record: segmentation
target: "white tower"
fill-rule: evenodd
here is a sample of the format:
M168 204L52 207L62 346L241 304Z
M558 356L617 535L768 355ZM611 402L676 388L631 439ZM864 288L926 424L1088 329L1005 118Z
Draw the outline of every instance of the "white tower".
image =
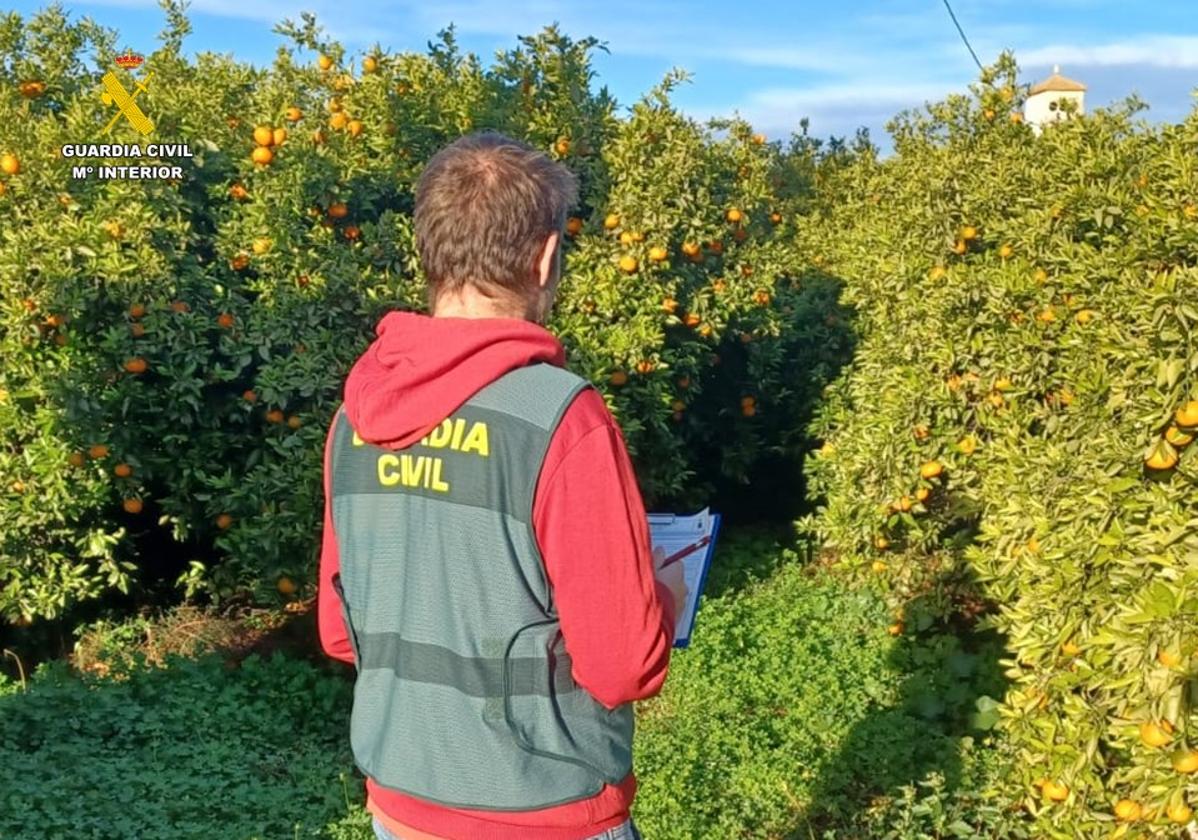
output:
M1084 113L1084 97L1086 85L1060 75L1060 66L1054 66L1053 74L1030 89L1025 105L1025 120L1038 135L1043 126L1066 118L1071 110L1079 114Z

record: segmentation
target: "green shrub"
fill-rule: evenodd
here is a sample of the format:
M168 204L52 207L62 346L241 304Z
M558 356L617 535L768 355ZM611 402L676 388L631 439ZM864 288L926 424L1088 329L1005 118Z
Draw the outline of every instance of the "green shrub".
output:
M1119 799L1140 804L1143 816L1118 830L1133 836L1175 836L1182 801L1198 802L1198 781L1172 767L1171 752L1198 747L1194 698L1198 571L1193 484L1198 463L1174 426L1177 410L1198 397L1198 182L1192 162L1198 149L1198 111L1178 126L1137 123L1135 105L1093 112L1037 135L1005 114L1023 101L1013 61L1005 57L974 90L895 121L895 156L882 161L868 154L828 167L821 180L824 197L798 227L805 252L845 284L844 303L853 308L859 347L851 367L831 388L814 430L827 443L809 462L809 476L824 505L803 523L840 554L844 568L886 579L899 597L932 589L941 614L969 621L994 604L987 622L1008 635L1011 691L1002 710L1005 731L1019 752L1010 794L1021 795L1041 837L1106 837ZM934 461L941 474L921 478L921 467ZM1160 448L1163 470L1145 460Z
M546 150L579 173L583 190L554 329L566 340L572 369L600 384L622 424L649 503L688 505L705 498L716 479L743 480L756 463L804 451L803 418L847 344L823 319L836 304L828 281L796 268L789 206L809 189L812 144L767 144L740 120L700 126L672 108L668 94L684 77L673 72L622 118L605 90L594 90L590 39L573 41L550 27L485 66L445 32L426 54L371 54L374 65L357 74L342 47L325 39L310 19L278 27L289 43L267 69L211 54L185 59L186 18L171 3L161 48L145 57L154 79L141 101L156 122L156 140L187 140L195 154L180 182L73 180L60 146L94 137L109 113L96 96L100 76L80 59L94 52L102 69L112 66L117 35L52 11L0 22L0 154L15 154L21 171L1 177L0 212L9 220L0 243L0 516L0 616L23 623L120 590L142 603L162 577L188 597L272 599L283 575L300 583L299 598L309 594L319 524L321 448L345 374L384 310L424 304L411 224L412 185L427 157L454 137L477 128L498 128ZM256 128L272 128L270 158L254 162ZM121 121L111 141L146 141ZM329 58L327 71L300 56L308 50ZM45 81L42 92L24 96L20 82ZM789 359L804 357L810 373L796 377Z

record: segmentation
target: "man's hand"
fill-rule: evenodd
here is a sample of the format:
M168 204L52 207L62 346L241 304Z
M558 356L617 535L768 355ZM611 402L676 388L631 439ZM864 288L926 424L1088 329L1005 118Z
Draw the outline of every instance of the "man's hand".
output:
M654 569L657 579L668 588L674 598L675 610L676 615L680 615L686 602L688 591L684 576L683 563L679 561L671 564L663 569L660 564L667 558L664 550L657 546L653 552Z

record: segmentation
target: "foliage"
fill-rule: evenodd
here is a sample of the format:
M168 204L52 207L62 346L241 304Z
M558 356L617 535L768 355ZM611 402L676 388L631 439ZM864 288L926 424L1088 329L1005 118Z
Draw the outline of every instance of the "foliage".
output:
M1184 429L1198 420L1177 412L1198 396L1198 219L1198 112L1179 125L1150 126L1134 120L1137 103L1073 118L1038 135L1006 114L1023 103L1013 60L1005 56L972 91L895 120L895 156L885 160L862 154L816 174L824 195L797 227L808 257L844 282L858 343L853 363L830 389L814 430L826 442L809 460L809 478L823 505L802 524L840 554L845 570L881 578L899 599L918 593L939 615L966 622L989 610L987 622L1009 636L1008 675L1014 685L1002 709L1004 731L1018 749L1018 784L1041 837L1174 836L1198 797L1198 777L1175 769L1176 756L1197 748L1198 544L1194 486L1196 463Z
M308 17L277 27L289 42L266 69L207 52L189 60L181 50L189 25L178 4L168 2L161 48L145 57L154 79L139 100L157 127L144 139L121 119L106 141L187 142L194 153L179 181L73 179L71 166L90 162L62 155L63 144L94 141L112 111L97 96L100 72L113 66L118 36L87 22L69 23L59 10L4 18L0 33L0 152L15 156L17 171L0 176L0 345L0 492L0 616L23 625L118 591L137 605L164 581L189 598L273 600L281 578L284 597L309 595L319 528L321 448L346 373L385 310L425 305L411 222L412 185L427 157L461 133L492 127L523 139L570 166L581 177L582 197L566 248L566 276L553 329L565 339L572 369L598 383L622 425L649 503L691 505L706 497L715 479L741 480L766 459L798 456L806 446L802 420L849 345L835 321L835 282L796 264L788 204L807 194L818 144L799 138L786 150L733 119L702 127L670 106L669 93L684 77L674 72L621 117L606 89L595 90L589 56L598 45L547 29L485 64L460 50L450 29L423 54L372 51L357 64ZM810 374L795 376L788 359L808 358Z
M819 567L804 567L795 555L765 536L729 531L721 541L712 591L703 604L690 650L675 652L664 693L638 707L636 819L648 837L674 838L746 836L891 837L1017 837L999 782L1010 759L974 714L981 698L1001 692L995 639L929 625L925 632L896 640L885 632L890 614L880 590L851 589ZM352 691L346 676L280 657L264 660L252 655L238 668L219 653L193 660L168 655L162 668L148 667L138 650L147 636L141 621L129 621L130 630L104 625L105 648L94 657L104 678L70 676L61 662L43 665L24 692L0 678L0 833L7 837L92 836L273 838L322 836L358 840L371 837L361 784L348 755L347 724Z
M253 656L231 671L218 656L194 660L172 657L167 668L135 668L102 678L72 676L62 661L42 665L24 694L13 683L0 693L0 835L15 838L54 837L245 838L325 836L323 826L345 811L350 786L360 800L344 729L332 723L344 718L351 695L350 685L311 666L279 656L266 661Z

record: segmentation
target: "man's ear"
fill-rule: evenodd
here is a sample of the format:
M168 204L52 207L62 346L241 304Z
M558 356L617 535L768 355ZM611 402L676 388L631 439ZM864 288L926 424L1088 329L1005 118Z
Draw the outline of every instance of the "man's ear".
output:
M537 280L540 287L544 288L553 280L555 272L555 260L560 241L560 232L554 231L547 238L540 254L537 265Z

